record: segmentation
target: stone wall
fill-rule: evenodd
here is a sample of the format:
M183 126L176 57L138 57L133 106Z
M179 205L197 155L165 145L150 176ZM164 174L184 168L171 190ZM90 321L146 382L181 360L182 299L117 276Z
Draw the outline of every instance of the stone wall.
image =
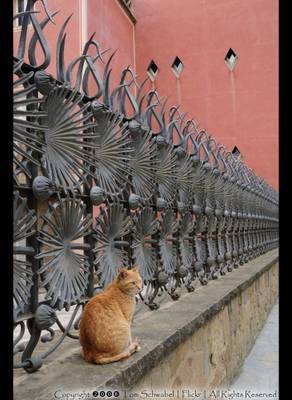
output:
M177 389L184 388L211 389L229 385L239 372L244 360L251 349L259 332L262 328L269 312L278 297L278 263L275 263L248 287L236 296L220 311L190 337L167 356L159 365L154 368L133 388L134 393L146 389Z

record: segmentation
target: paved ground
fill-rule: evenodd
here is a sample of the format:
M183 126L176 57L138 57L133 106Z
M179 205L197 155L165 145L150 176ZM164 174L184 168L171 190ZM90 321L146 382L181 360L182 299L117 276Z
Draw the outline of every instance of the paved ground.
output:
M253 348L244 363L242 371L237 379L232 384L231 389L238 390L245 390L250 389L254 391L273 392L278 391L278 363L279 341L278 310L279 306L277 301L269 315L264 327L260 333ZM274 399L279 397L270 397Z

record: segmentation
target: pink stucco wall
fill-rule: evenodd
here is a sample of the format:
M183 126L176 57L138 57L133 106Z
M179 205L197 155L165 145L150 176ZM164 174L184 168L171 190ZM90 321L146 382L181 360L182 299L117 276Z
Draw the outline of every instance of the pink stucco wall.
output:
M275 188L278 188L278 0L272 0L173 0L135 0L137 21L136 30L136 49L137 71L139 75L144 76L151 58L158 64L159 72L155 83L159 93L170 96L169 105L177 104L181 98L181 108L186 111L222 143L227 145L230 150L236 145L242 153L246 162L261 176ZM233 72L229 71L224 62L224 57L230 47L239 55L238 63ZM179 86L180 94L177 89L177 81L170 67L176 55L180 58L185 66L180 78Z

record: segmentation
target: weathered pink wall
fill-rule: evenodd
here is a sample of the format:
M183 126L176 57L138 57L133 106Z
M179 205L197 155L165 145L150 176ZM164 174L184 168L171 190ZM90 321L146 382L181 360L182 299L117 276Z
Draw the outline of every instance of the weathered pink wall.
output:
M278 0L179 0L135 0L137 22L136 27L136 59L138 74L143 77L150 61L154 59L159 69L156 84L159 93L170 96L169 105L177 104L181 95L181 108L195 118L212 135L231 150L236 145L242 153L246 162L261 176L277 190L278 184ZM170 67L176 55L180 58L185 66L180 79L180 95L177 91L176 79ZM223 60L230 46L238 54L239 59L234 71L230 73Z

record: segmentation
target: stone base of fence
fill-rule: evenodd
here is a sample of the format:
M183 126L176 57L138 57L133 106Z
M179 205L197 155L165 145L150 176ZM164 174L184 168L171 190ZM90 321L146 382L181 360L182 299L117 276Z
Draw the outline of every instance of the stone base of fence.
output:
M115 388L121 392L119 398L138 397L141 392L151 394L151 390L198 389L210 389L228 386L239 372L244 360L252 347L278 295L278 250L273 250L248 263L222 278L209 282L207 286L201 287L194 292L185 294L176 302L171 301L161 306L159 310L138 315L133 325L133 337L139 337L141 344L141 351L122 362L101 366L88 364L81 358L79 343L71 339L67 339L60 349L46 360L42 368L34 374L28 374L23 371L14 371L14 400L35 398L35 400L96 398L91 394L104 388ZM49 343L42 345L42 352Z

